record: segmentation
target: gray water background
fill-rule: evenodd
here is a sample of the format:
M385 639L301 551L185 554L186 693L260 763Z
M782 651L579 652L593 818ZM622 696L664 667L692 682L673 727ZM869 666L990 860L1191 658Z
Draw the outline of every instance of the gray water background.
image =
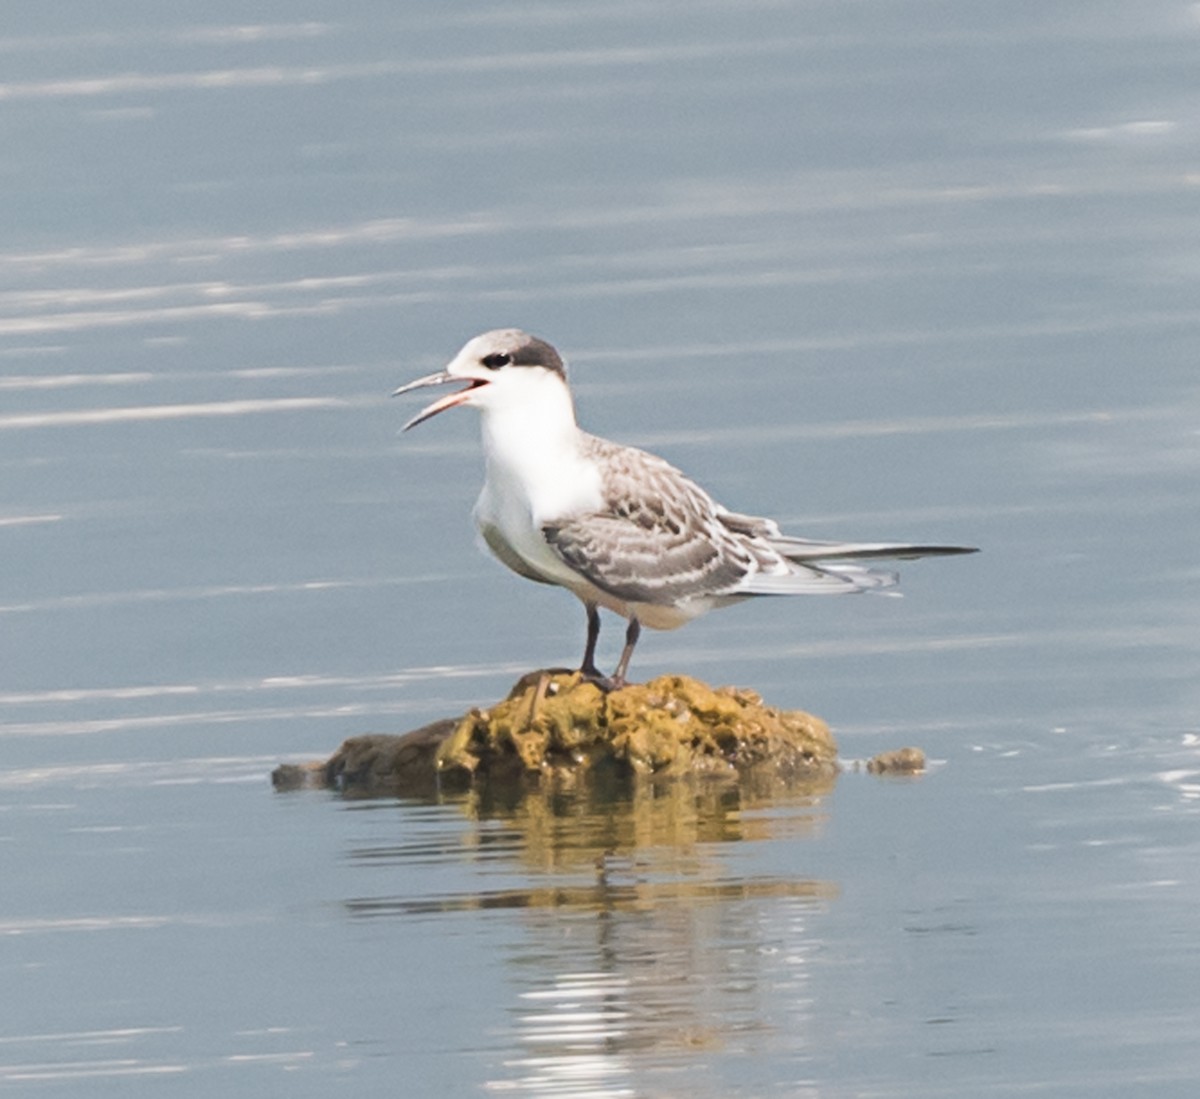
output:
M202 12L116 1L7 6L0 43L0 1083L5 1094L365 1095L762 1096L1191 1096L1199 1077L1200 537L1198 6L1161 0L631 3L207 4ZM533 329L568 355L582 422L591 430L664 453L735 509L768 514L808 537L941 540L981 545L978 557L906 565L903 598L758 602L641 641L634 673L690 672L826 716L848 760L914 742L935 760L926 778L901 784L849 773L819 797L675 794L658 802L496 806L272 794L267 774L278 761L325 757L346 735L405 729L495 698L525 669L577 660L584 622L574 599L523 583L477 553L468 517L480 475L475 415L456 411L399 437L414 406L385 396L498 324ZM622 631L609 621L602 656L614 660Z

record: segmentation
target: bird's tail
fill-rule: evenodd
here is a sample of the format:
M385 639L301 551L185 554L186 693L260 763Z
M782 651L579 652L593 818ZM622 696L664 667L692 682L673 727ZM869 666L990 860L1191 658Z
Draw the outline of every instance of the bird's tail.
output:
M786 570L757 573L740 583L738 593L757 596L774 595L835 595L890 588L899 581L895 573L848 563L803 564L792 561Z
M751 595L842 594L891 588L899 581L896 573L860 565L856 561L885 558L908 559L929 556L945 556L976 552L973 547L895 543L822 542L779 535L768 538L771 548L790 563L788 571L765 571L754 576L744 583L741 590Z
M781 535L769 539L772 548L789 560L797 562L816 562L863 559L888 558L905 560L931 556L950 556L977 552L977 547L921 544L831 542L817 541Z

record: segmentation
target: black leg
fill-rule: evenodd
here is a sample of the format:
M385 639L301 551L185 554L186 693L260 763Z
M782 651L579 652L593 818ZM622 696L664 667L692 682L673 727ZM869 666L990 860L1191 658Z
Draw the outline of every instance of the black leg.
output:
M598 680L603 678L595 663L595 650L600 630L601 623L597 607L594 603L585 603L587 618L587 636L584 657L579 671L585 678Z
M632 654L640 634L640 625L636 617L631 617L627 628L624 648L611 681L614 688L619 688L626 685L626 675Z

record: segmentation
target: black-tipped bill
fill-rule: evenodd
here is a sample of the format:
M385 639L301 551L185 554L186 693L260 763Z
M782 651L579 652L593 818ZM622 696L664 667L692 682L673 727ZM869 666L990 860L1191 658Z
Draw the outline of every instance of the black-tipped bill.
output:
M485 379L464 378L453 375L446 370L417 379L393 391L392 396L398 396L420 388L464 381L468 383L465 388L441 398L429 405L403 426L402 430L406 431L430 418L440 412L462 403L471 392L480 386L488 384Z

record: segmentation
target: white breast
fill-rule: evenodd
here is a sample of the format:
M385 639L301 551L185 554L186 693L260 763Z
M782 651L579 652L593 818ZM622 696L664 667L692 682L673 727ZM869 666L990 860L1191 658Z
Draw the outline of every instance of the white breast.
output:
M535 575L573 589L581 579L560 561L543 539L542 526L547 522L598 509L602 506L600 470L580 453L578 429L572 421L516 414L509 408L504 414L483 416L483 438L486 461L486 480L475 508L475 519L490 545L497 539ZM512 568L514 564L498 551L497 556Z

